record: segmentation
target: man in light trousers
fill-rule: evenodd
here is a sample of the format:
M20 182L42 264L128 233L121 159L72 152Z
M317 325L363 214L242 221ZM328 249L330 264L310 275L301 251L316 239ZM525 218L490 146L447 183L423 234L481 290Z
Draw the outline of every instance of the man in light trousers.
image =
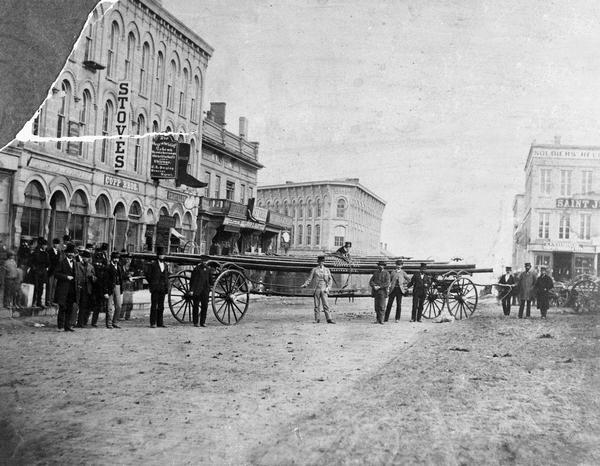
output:
M324 266L325 256L319 256L317 260L318 264L317 267L313 268L308 278L301 287L304 288L314 281L315 285L313 297L314 297L314 314L316 323L320 323L320 311L321 305L328 324L335 324L330 315L327 297L332 283L332 277L329 269Z

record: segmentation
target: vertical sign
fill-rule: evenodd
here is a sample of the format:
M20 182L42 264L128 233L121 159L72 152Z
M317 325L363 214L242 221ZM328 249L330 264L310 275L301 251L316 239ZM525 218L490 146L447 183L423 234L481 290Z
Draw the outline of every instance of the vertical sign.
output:
M177 174L178 144L171 135L158 135L153 138L151 157L151 178L156 179L163 179L176 178Z
M127 143L127 139L123 136L128 136L127 128L130 121L130 95L131 83L128 81L121 81L118 85L117 103L116 124L118 139L116 139L114 155L114 169L119 170L124 169L126 165Z

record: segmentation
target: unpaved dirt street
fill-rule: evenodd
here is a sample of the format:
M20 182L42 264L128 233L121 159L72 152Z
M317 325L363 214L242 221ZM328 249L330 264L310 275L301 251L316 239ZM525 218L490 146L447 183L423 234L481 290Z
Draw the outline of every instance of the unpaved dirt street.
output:
M200 329L170 321L167 329L149 329L144 318L124 323L121 330L83 329L69 335L49 327L33 327L34 322L53 323L48 318L6 319L0 320L0 462L11 464L519 464L599 464L600 458L598 347L600 328L594 315L577 315L551 309L549 321L505 319L492 299L484 300L473 319L447 324L409 324L408 301L400 324L373 325L372 300L340 301L336 307L336 325L312 324L311 301L271 299L253 302L246 318L237 326L223 327L210 315L207 328Z

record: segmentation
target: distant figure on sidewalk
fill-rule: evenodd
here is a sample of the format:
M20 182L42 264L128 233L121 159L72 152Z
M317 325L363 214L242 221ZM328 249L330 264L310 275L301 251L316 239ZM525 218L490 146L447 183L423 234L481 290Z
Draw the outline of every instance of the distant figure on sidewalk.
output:
M402 296L406 295L407 291L407 284L410 280L409 276L402 268L403 264L403 260L396 260L396 269L392 271L390 277L390 289L386 308L384 321L387 322L389 318L394 299L396 300L396 306L395 321L399 323L401 314L401 306Z
M78 264L80 271L77 277L78 279L78 312L77 327L86 327L92 310L93 302L93 287L96 280L95 270L92 264L92 259L90 251L85 250L81 254L82 263Z
M57 279L56 296L56 300L59 306L59 310L57 318L57 322L59 330L64 328L65 331L74 331L71 327L71 317L73 306L76 301L76 296L75 263L74 259L75 251L75 246L70 243L65 247L65 256L59 263L55 274Z
M503 311L504 316L509 316L511 308L511 302L513 294L513 289L515 284L515 280L512 274L512 269L509 265L505 268L506 272L499 279L498 283L506 286L499 286L498 289L499 296L501 300Z
M534 286L537 302L537 306L541 313L541 318L546 319L547 311L549 307L549 292L553 287L553 281L551 277L547 275L547 270L545 266L541 266L540 271L540 275L537 279Z
M49 258L46 249L47 241L42 237L38 237L36 245L32 253L30 262L32 279L33 279L34 288L33 301L33 306L42 308L42 297L47 277L47 273L49 266Z
M340 255L347 258L350 256L350 250L352 246L352 242L345 242L343 246L336 250L336 254Z
M535 273L531 271L531 263L527 262L525 265L525 271L521 273L517 285L519 300L519 310L518 317L523 319L523 312L526 304L526 311L525 318L530 318L531 303L535 296L535 292L534 285L537 278Z
M55 301L54 297L55 295L56 283L55 272L62 254L59 249L60 241L58 238L54 238L52 242L52 246L48 246L47 251L49 263L48 267L46 287L45 305L48 307L52 305Z
M151 295L150 324L151 328L160 327L166 327L163 322L164 302L166 295L169 290L169 272L168 267L164 260L165 258L163 247L158 246L156 249L156 260L150 265L146 279L147 278Z
M421 263L419 272L413 274L409 283L408 287L412 287L413 289L412 313L410 322L421 322L424 303L427 293L427 291L431 283L431 278L426 273L426 263Z
M7 258L3 264L4 286L4 307L11 310L14 308L20 308L19 296L20 296L20 276L22 280L22 271L17 266L15 259L15 253L12 251L7 251Z
M324 266L325 256L318 256L317 261L317 266L312 269L308 278L301 286L303 288L309 286L311 282L314 282L314 289L313 293L314 303L314 316L316 324L320 322L320 314L321 306L327 322L327 323L334 324L335 322L333 321L329 312L328 299L328 295L333 280L330 272L328 268Z
M190 291L192 295L192 300L193 304L192 309L193 324L197 327L205 327L209 298L212 269L208 266L206 262L210 257L206 255L200 255L200 263L193 269L190 280ZM200 307L200 317L198 313Z
M369 282L374 300L374 304L376 316L376 323L383 324L385 310L386 308L386 301L390 284L390 277L387 271L383 270L387 263L382 260L377 263L377 270L371 277Z

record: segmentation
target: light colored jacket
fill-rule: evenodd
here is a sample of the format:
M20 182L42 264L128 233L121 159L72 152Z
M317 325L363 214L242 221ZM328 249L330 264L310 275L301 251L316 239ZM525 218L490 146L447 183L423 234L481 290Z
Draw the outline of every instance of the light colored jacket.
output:
M314 290L326 290L328 291L331 286L332 281L332 277L330 272L328 268L323 266L324 267L317 266L312 269L308 279L304 282L303 286L308 286L314 279L315 285Z
M389 287L390 292L397 286L399 286L402 294L406 294L408 290L408 283L410 280L409 276L401 267L399 271L396 269L391 272L390 277L390 289Z

